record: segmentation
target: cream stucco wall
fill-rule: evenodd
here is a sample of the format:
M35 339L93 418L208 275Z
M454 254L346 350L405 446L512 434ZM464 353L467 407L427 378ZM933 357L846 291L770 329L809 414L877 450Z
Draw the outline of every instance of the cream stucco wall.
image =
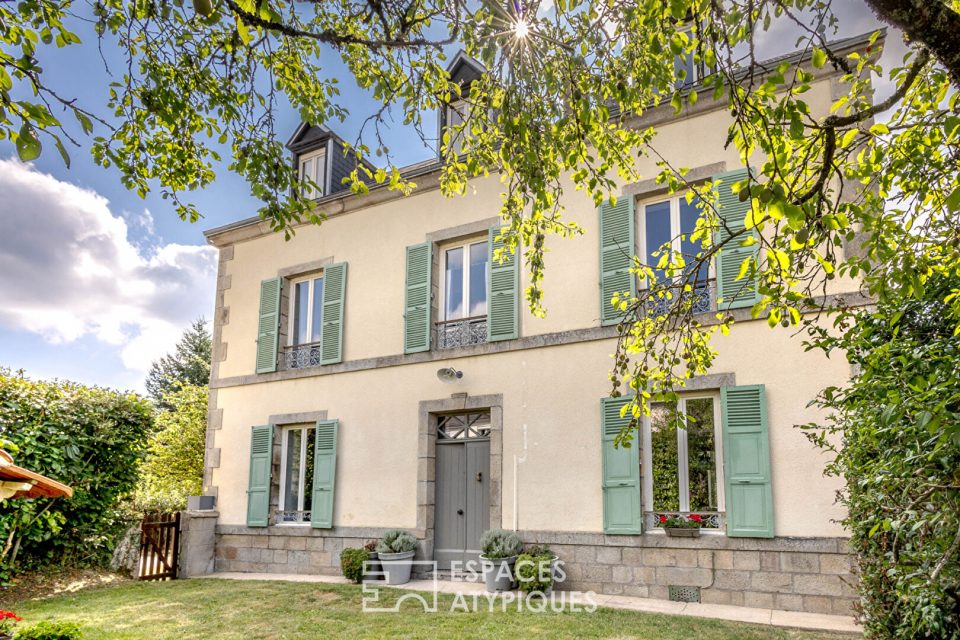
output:
M608 393L607 373L616 342L610 339L461 358L452 363L466 375L457 385L443 385L434 374L444 361L410 364L291 380L234 386L238 376L253 375L260 281L287 267L328 257L348 263L343 359L347 361L402 354L405 246L423 242L428 233L490 218L499 210L501 185L495 177L472 181L469 196L447 200L435 189L335 216L320 226L300 226L293 241L273 233L233 244L233 259L225 263L230 282L222 297L230 319L220 329L227 356L219 365L218 379L229 383L217 391L217 406L224 414L213 445L220 449L219 466L213 472L222 524L242 524L245 518L250 426L265 423L271 414L324 410L341 421L334 522L339 526L416 526L418 404L422 400L446 399L453 392L503 395L503 525L511 526L515 514L513 457L521 453L523 429L528 432L528 459L520 468L518 523L522 529L601 531L603 518L600 483L599 399ZM838 481L822 477L823 457L794 425L816 418L806 405L823 386L842 383L850 373L844 360L804 352L800 340L787 330L770 330L763 320L737 323L730 336L714 338L719 354L713 373L735 373L737 384L766 384L777 536L842 536L842 531L832 520L843 515L833 500ZM570 239L549 238L545 281L547 318L533 318L521 298L521 337L599 326L597 215L593 202L570 186L565 193L566 216L584 227L584 235ZM677 167L696 167L724 161L730 170L739 164L735 149L723 150L729 118L724 110L715 110L661 125L653 145ZM806 95L815 112L826 112L830 101L830 82L824 79ZM646 178L657 174L653 160L643 159L640 167ZM834 281L833 291L855 291L855 282Z
M224 410L222 428L217 435L221 464L214 474L222 523L243 524L245 517L250 425L263 424L273 414L323 410L340 421L335 519L338 526L396 526L412 528L416 525L418 410L420 400L446 399L453 392L503 395L503 526L512 526L514 515L513 456L522 454L524 428L528 437L527 461L519 467L519 525L526 530L602 531L599 401L608 391L606 374L615 341L610 339L451 360L466 375L455 386L439 383L434 373L444 362L423 363L289 381L219 389L218 402ZM833 501L838 482L822 476L823 457L794 426L817 416L805 405L824 385L841 383L850 371L844 361L804 352L800 341L784 330L770 330L763 321L739 324L729 336L716 338L720 353L714 372L735 373L737 384L766 384L777 536L829 536L843 533L831 520L843 515Z

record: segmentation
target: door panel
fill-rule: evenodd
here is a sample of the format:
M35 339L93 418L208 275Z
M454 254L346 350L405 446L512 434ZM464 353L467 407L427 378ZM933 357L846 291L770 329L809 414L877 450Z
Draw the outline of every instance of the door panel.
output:
M466 496L467 500L465 538L465 560L478 560L480 552L480 538L483 532L489 528L489 463L490 445L489 440L469 442L465 443L467 471L466 482Z
M480 551L480 536L489 526L489 462L490 442L485 439L465 439L460 441L438 442L436 449L436 494L434 520L435 524L435 547L434 556L440 570L449 570L451 561L462 562L478 559Z
M435 559L441 569L448 569L450 561L463 561L466 544L466 528L465 524L466 502L466 481L467 477L466 450L463 443L438 443L436 449L435 518Z

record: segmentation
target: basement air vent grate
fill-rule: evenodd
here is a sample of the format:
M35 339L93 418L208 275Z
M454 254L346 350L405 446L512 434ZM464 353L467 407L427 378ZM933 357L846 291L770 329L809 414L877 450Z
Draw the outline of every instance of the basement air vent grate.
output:
M701 602L701 592L700 587L692 586L677 586L671 585L669 588L669 600L674 602L697 603Z

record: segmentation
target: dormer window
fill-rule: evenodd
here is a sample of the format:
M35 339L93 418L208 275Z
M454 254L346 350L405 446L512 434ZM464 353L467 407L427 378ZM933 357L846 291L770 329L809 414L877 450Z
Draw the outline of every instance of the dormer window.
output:
M319 198L325 195L326 179L326 148L302 154L299 158L299 177L302 187L304 197L311 199Z

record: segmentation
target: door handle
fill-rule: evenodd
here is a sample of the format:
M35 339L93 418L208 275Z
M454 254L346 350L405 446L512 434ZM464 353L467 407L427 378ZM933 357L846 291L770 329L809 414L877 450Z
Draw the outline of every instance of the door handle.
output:
M458 509L457 512L457 514L462 516L464 513L463 509Z
M482 482L482 472L477 472L476 476L476 480L479 482Z

